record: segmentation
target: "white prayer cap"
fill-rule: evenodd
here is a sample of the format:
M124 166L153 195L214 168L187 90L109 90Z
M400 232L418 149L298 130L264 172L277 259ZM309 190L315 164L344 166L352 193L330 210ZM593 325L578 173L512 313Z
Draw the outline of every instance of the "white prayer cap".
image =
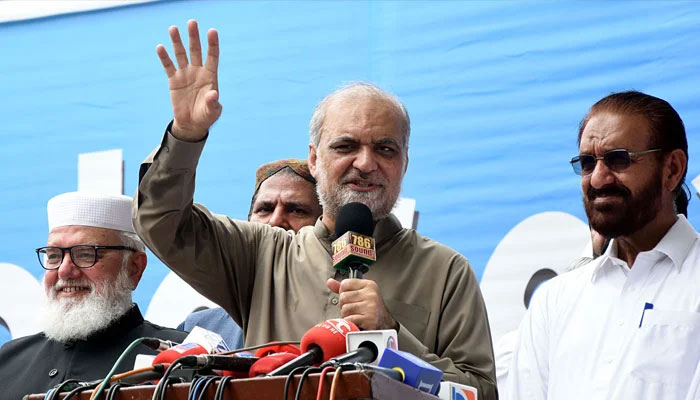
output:
M68 192L56 196L49 200L47 206L49 231L57 227L73 225L97 227L129 232L134 232L131 218L132 200L129 196L86 192Z

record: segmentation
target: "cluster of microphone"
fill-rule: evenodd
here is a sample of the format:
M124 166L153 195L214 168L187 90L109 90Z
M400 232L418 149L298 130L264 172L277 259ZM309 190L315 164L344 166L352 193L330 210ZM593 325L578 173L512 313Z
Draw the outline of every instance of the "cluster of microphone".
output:
M445 382L441 382L443 375L442 371L412 354L398 350L398 336L395 330L360 331L356 325L343 319L330 319L317 324L306 332L301 339L300 346L272 343L258 349L255 353L223 354L211 354L212 344L208 342L178 344L160 352L152 361L153 365L178 362L185 368L212 371L217 374L226 376L260 378L285 376L304 367L340 367L344 370L366 370L382 374L422 391L448 399L476 399L476 390L467 386Z

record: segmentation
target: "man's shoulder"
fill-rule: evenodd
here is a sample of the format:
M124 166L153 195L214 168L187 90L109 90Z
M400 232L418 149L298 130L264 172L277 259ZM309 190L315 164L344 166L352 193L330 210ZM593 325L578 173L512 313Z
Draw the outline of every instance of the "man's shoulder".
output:
M417 253L430 254L433 256L443 258L452 262L465 263L463 264L469 265L468 259L458 251L440 242L419 233L413 229L402 228L399 232L400 241L405 245L414 247L414 251Z
M162 339L166 340L181 341L186 337L188 333L184 331L178 329L166 327L153 323L147 320L144 320L141 329L143 333L143 336L153 336Z
M33 353L38 351L51 343L57 343L49 341L43 333L38 333L36 334L20 337L9 341L3 344L0 348L0 360L8 361L10 357L15 357L20 356L23 354Z

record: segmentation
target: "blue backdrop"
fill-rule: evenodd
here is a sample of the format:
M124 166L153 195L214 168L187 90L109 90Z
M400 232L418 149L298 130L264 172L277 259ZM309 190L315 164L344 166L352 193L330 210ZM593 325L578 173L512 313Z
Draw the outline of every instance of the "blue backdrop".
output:
M280 2L168 1L0 25L0 139L2 143L0 215L0 262L16 264L40 279L42 272L32 249L45 244L47 229L45 206L51 196L77 188L77 154L117 148L124 149L126 195L135 193L139 164L158 143L171 114L166 77L153 49L160 42L169 47L168 26L176 23L184 33L187 18L198 19L202 36L208 27L218 28L221 42L220 86L223 115L213 129L198 170L196 199L216 212L243 219L247 214L256 166L273 159L307 156L308 122L316 102L344 81L369 80L400 96L412 118L410 162L401 195L416 199L420 212L419 231L458 250L470 259L479 277L499 241L517 222L542 211L563 211L585 219L580 200L580 185L567 162L576 151L577 123L592 103L613 91L636 89L664 98L675 106L687 125L690 151L689 180L698 175L700 109L697 94L700 78L700 2L361 2ZM168 270L153 257L135 297L144 309ZM698 227L696 199L690 203L691 223Z

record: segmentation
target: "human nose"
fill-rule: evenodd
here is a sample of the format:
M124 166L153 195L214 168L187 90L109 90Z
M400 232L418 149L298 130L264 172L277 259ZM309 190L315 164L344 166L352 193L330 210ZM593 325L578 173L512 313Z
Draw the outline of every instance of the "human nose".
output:
M283 228L287 230L291 229L291 228L287 220L287 215L283 208L284 207L276 207L271 215L268 221L268 225L275 226Z
M590 175L590 183L594 188L598 189L602 188L607 185L614 182L614 176L612 172L605 162L601 159L597 159L593 170Z
M372 150L369 146L363 146L357 153L353 163L353 167L364 173L368 173L376 170L377 166L374 154Z
M80 269L74 264L69 250L65 250L62 261L58 268L58 275L60 279L64 280L77 278L81 273Z

